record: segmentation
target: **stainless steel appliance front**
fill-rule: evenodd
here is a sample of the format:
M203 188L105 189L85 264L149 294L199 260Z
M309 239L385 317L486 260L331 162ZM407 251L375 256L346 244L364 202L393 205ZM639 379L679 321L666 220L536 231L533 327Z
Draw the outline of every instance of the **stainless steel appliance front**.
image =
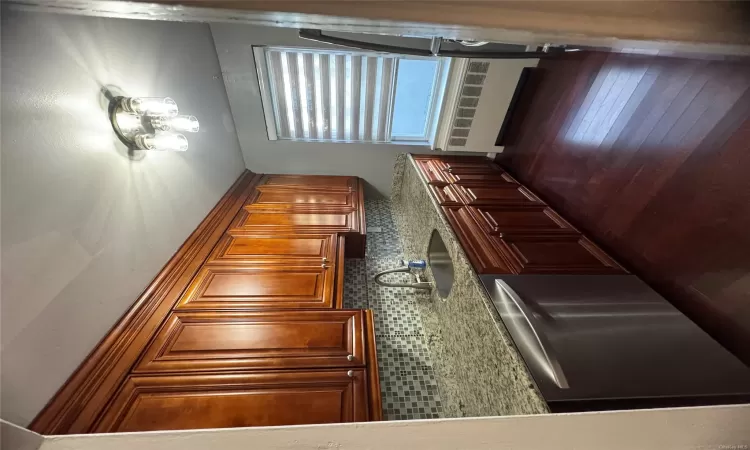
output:
M481 278L503 322L512 336L545 399L549 402L566 401L662 398L702 398L750 394L750 369L715 341L679 311L634 275L486 275Z

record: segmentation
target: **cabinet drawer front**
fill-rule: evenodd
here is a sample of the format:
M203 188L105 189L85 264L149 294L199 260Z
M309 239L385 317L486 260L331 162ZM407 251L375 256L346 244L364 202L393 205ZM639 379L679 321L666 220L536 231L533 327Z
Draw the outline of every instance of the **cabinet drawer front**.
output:
M265 235L246 233L227 233L222 239L209 257L208 264L271 264L288 263L291 259L300 262L306 261L311 264L336 261L337 238L335 234L271 234Z
M230 312L176 312L171 314L138 364L135 372L183 372L213 370L351 367L365 366L365 353L364 320L362 311L338 310L318 311Z
M357 231L354 227L357 222L354 218L357 212L347 211L319 212L293 211L249 211L245 208L230 231L271 232L278 232L335 233Z
M112 403L93 431L98 432L118 432L288 425L368 421L366 377L364 369L338 369L331 370L280 372L266 371L216 375L132 376L128 377ZM352 370L352 376L347 376L347 370Z
M519 235L538 235L553 234L580 235L568 223L553 211L547 207L515 209L507 207L481 206L468 208L474 218L487 233L500 236Z
M353 208L355 200L355 194L351 192L342 192L319 190L310 190L279 188L260 186L251 202L246 206L249 210L274 208L279 209L321 209L328 207Z
M484 172L463 172L459 170L454 170L450 172L446 172L446 179L451 183L462 184L492 186L513 185L519 184L509 174L500 171Z
M357 177L343 176L311 175L265 175L260 184L262 186L277 187L299 189L315 189L350 192L355 190Z
M577 238L558 238L552 237L499 239L494 237L495 242L500 250L504 253L516 272L520 274L529 273L566 273L571 274L619 273L623 272L622 268L592 243L583 237Z
M542 201L527 189L521 186L517 186L510 183L505 183L505 186L473 186L470 184L455 184L451 186L462 200L465 204L473 206L541 206L545 204Z
M179 301L176 308L182 310L197 309L228 310L264 308L329 308L333 307L334 266L323 267L321 265L292 267L285 266L245 267L205 266L193 280L185 295Z

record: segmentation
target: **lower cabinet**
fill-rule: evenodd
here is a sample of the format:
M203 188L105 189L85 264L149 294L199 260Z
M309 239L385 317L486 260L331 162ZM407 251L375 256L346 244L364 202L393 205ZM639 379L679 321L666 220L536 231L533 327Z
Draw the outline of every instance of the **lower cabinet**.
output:
M324 368L329 367L352 368L368 366L366 344L371 339L366 312L358 310L297 310L291 311L209 312L172 312L136 365L134 373L192 372L222 370L241 370L299 368Z
M298 370L292 371L262 371L220 374L174 375L130 375L95 428L94 432L124 432L189 429L355 422L369 420L368 406L367 375L364 368L353 369Z
M342 310L345 255L363 255L365 244L365 221L361 185L357 177L277 175L263 176L246 173L230 190L125 315L30 426L40 434L141 431L330 423L382 420L382 408L371 310Z
M205 265L193 280L186 293L178 302L176 310L229 310L263 308L330 308L334 306L334 292L336 280L334 266L323 263L315 265L293 266L217 266Z

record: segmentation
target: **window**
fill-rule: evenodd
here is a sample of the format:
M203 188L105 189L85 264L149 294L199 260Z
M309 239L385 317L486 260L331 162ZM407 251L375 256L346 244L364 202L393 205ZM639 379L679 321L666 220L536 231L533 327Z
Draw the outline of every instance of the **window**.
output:
M370 52L317 50L273 47L258 47L254 51L269 139L328 142L350 142L381 143L404 142L428 144L432 141L447 76L447 59L414 57Z

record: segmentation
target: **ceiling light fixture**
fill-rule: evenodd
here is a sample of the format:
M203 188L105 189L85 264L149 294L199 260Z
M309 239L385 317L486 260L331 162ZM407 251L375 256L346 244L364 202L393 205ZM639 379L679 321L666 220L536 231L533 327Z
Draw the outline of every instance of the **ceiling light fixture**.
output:
M112 126L119 139L131 149L147 150L184 151L188 150L188 142L186 137L178 132L199 132L199 122L195 116L178 115L178 107L174 100L168 97L163 98L151 97L116 97L111 100L109 111Z

